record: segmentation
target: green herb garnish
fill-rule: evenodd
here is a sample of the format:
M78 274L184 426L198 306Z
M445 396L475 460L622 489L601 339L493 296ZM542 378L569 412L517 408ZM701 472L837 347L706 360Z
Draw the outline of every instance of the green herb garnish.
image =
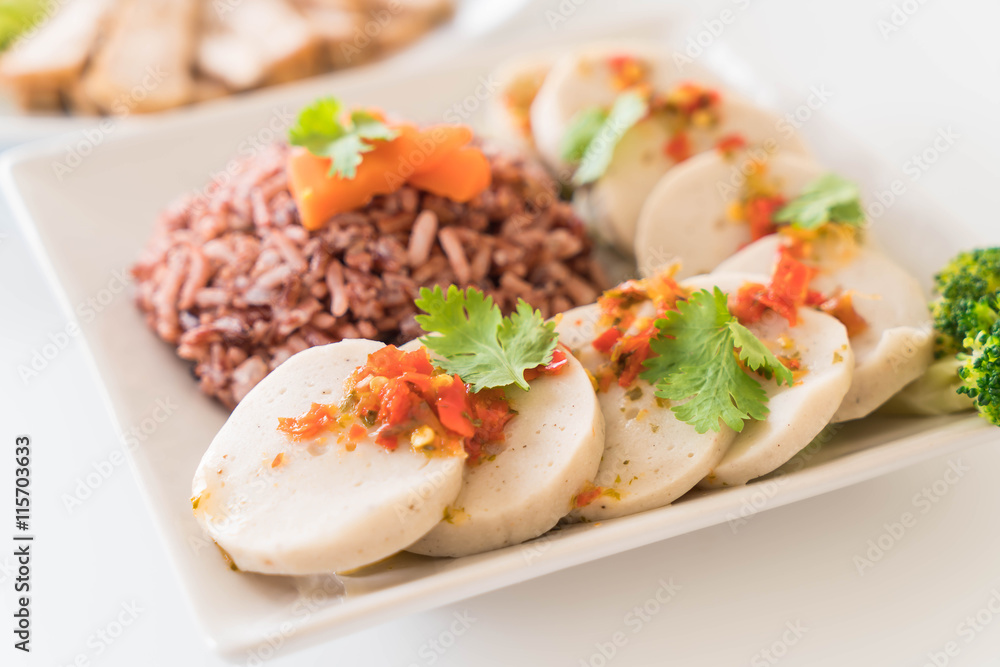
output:
M651 341L651 348L656 355L645 362L646 369L641 377L654 385L656 396L672 400L690 399L683 403L670 406L678 419L693 426L700 435L710 430L718 432L721 428L720 420L739 433L747 419L766 419L768 397L761 383L746 373L743 366L790 386L793 381L792 373L775 357L751 331L739 323L728 310L726 294L716 287L714 293L704 290L693 293L687 301L678 301L677 308L655 323L660 333Z
M356 110L347 114L337 99L330 97L319 99L301 111L296 122L289 130L289 141L292 145L304 147L316 156L331 158L330 177L339 176L345 179L353 179L363 159L363 154L374 149L374 142L391 140L399 136L397 132L367 110Z
M527 391L529 387L524 378L524 371L551 363L558 339L553 322L546 323L540 313L523 300L519 300L515 312L505 318L492 299L473 287L463 291L452 285L446 295L438 285L434 289L422 288L415 305L426 314L416 316L417 323L427 332L440 335L422 337L420 342L437 355L435 364L449 373L455 373L476 392L489 387L504 387L513 384Z
M646 97L634 91L628 91L619 95L610 111L596 129L592 127L596 122L600 110L589 110L577 114L574 125L568 130L563 148L567 153L581 153L580 164L573 178L573 183L578 186L589 184L599 179L606 171L612 159L615 148L625 133L649 113L650 105ZM586 146L581 152L582 141L589 136Z
M574 164L582 160L588 147L601 129L608 116L608 112L600 107L592 107L581 111L574 115L561 142L560 151L561 159Z
M778 222L789 223L793 226L802 229L814 229L831 222L855 226L862 226L866 220L861 203L858 186L834 173L827 173L806 186L800 195L789 202L777 212L774 219Z

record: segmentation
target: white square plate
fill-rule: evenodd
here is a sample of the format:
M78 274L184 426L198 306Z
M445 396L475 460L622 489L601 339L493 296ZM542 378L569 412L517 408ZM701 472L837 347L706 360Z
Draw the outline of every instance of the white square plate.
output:
M455 103L476 106L476 88L502 54L469 57L420 74L401 74L380 66L338 77L335 88L323 91L314 84L180 115L112 138L61 179L53 169L64 153L60 141L19 148L2 159L2 189L61 297L67 312L78 319L122 432L153 425L163 414L156 406L169 405L170 417L159 420L130 452L130 460L177 573L212 646L230 656L265 643L302 643L348 633L398 616L439 606L714 524L730 522L734 528L757 512L843 487L995 437L997 431L973 415L933 418L871 418L844 426L817 451L808 451L768 478L742 488L691 494L672 506L616 520L555 531L530 543L457 560L401 556L354 577L298 579L231 573L191 516L189 499L191 476L204 450L227 416L222 408L198 392L187 365L149 331L129 298L104 298L134 260L160 210L179 195L203 186L231 157L274 132L273 126L321 92L334 93L352 103L374 104L417 120L439 121ZM906 191L876 222L875 231L892 254L929 285L931 271L957 251L978 241L907 182ZM869 196L889 188L898 176L817 111L801 128L823 162L862 183ZM717 49L713 67L753 98L791 109L802 100L793 92L770 89L755 81L745 53L736 61ZM663 34L648 24L635 35Z

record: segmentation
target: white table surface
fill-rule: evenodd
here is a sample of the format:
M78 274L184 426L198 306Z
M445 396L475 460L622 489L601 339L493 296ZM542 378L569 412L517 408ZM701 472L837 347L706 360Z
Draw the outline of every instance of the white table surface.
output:
M756 517L736 531L724 524L294 653L277 650L268 665L401 665L832 665L1000 665L1000 483L1000 448L991 444ZM11 483L14 435L32 435L35 548L33 653L28 657L15 650L5 629L0 665L221 665L202 640L165 558L127 466L114 467L89 499L69 513L60 498L121 445L97 397L77 339L69 343L40 376L25 384L15 370L66 324L16 229L0 218L0 428L0 480ZM757 34L774 67L765 75L801 86L823 86L833 94L823 108L904 172L911 157L930 147L939 131L950 129L959 136L918 179L925 190L995 243L1000 242L1000 220L995 205L1000 175L1000 43L995 36L1000 6L993 0L807 2L791 0L733 0L697 4L690 7L710 19L728 7L737 19L724 30ZM569 30L588 13L607 10L611 0L550 0L538 2L520 24L524 30L548 30L553 11L568 16L556 29ZM11 555L5 546L0 551L0 585L5 619L12 610ZM896 5L907 20L893 33L882 35ZM677 591L666 604L655 601L665 581ZM951 465L967 470L952 485L942 481ZM892 527L908 511L916 518L902 531ZM933 503L918 498L938 482ZM255 656L245 656L244 664L261 664Z

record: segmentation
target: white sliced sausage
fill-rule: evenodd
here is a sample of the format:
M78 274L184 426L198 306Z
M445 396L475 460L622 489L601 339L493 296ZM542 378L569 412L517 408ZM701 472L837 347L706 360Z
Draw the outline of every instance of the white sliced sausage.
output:
M203 457L194 478L195 516L208 535L222 547L241 570L270 574L301 575L348 570L370 564L404 549L431 530L460 492L465 457L434 458L403 447L391 452L369 440L363 440L350 452L329 436L294 443L277 430L278 418L301 415L314 403L340 403L345 379L383 344L371 341L351 340L301 351L276 368L240 402ZM284 455L279 465L271 466L278 454Z
M718 265L751 241L749 223L729 219L728 210L731 204L739 200L746 183L746 169L750 156L742 152L728 159L716 151L709 151L693 157L672 169L660 179L645 202L636 229L634 249L638 264L644 274L652 273L672 258L680 258L682 263L678 278L710 272ZM782 153L771 156L766 163L766 179L777 185L780 194L789 200L799 195L808 184L824 174L825 169L813 160L796 154Z
M608 391L597 393L607 429L603 458L593 484L617 492L618 498L605 494L570 514L573 518L594 521L622 516L667 505L691 489L717 465L736 434L724 424L721 431L698 434L694 427L679 421L670 408L658 406L652 385L640 379L628 391L613 383ZM564 343L572 349L587 369L595 372L605 358L590 346L598 332L593 328L599 317L599 307L595 304L577 308L565 313L557 328Z
M641 122L626 133L616 147L614 156L606 172L592 187L592 191L587 195L591 224L598 229L608 229L617 247L626 254L635 253L641 242L636 233L642 211L656 211L645 207L659 182L677 168L683 167L695 157L678 164L664 152L664 146L671 137L662 121L654 117ZM798 134L782 123L778 117L731 93L722 91L719 124L709 129L691 129L687 133L693 155L709 151L718 161L723 159L713 149L721 138L734 134L742 135L749 146L758 147L753 153L776 158L786 154L807 164L808 149ZM679 256L688 259L684 253L675 252Z
M766 317L747 327L763 341L775 341L784 335L792 345L786 352L798 355L804 375L791 387L755 375L767 392L769 413L765 420L747 422L722 459L698 486L705 488L737 486L777 469L810 443L830 421L851 385L854 367L854 358L845 327L835 317L807 308L799 308L799 324L791 328L781 316ZM716 286L731 295L747 282L768 284L769 276L756 274L717 273L707 276L699 276L683 282L685 286L710 290Z
M552 52L541 52L518 57L502 63L491 75L491 79L497 82L498 88L496 93L490 97L486 111L486 120L493 138L507 147L523 152L534 152L534 144L531 132L530 111L531 105L557 57Z
M869 245L861 245L846 253L842 247L830 243L818 242L814 245L819 273L813 280L813 288L829 295L837 289L854 292L853 305L869 326L864 332L850 338L856 364L851 388L832 421L838 422L861 418L871 413L909 383L922 375L932 360L934 339L925 295L917 280L880 251ZM748 272L769 274L777 256L782 239L779 234L758 240L718 266L716 272Z
M559 374L539 377L531 381L527 392L514 387L506 392L511 405L518 413L505 428L506 442L494 458L466 468L462 489L453 504L450 519L442 522L407 550L418 554L457 557L517 544L539 536L551 529L570 510L573 498L596 474L604 447L604 419L585 370L575 358L570 357L568 366ZM415 349L411 342L403 349Z
M686 82L695 82L721 91L719 122L711 128L689 129L686 133L693 154L712 149L721 137L737 134L769 155L778 152L808 155L808 150L798 133L776 116L721 88L716 78L695 66L679 67L670 51L653 44L602 43L588 46L565 55L555 63L531 106L531 120L535 146L543 159L565 182L574 168L563 160L560 151L564 137L577 113L591 107L610 108L621 91L614 84L616 74L610 64L612 57L631 55L644 66L647 75L644 80L654 92L663 94ZM665 147L672 138L665 119L655 115L639 122L620 137L606 173L591 187L577 190L576 209L598 234L614 244L626 255L632 255L635 239L635 228L644 202L658 181L677 162L666 154Z
M608 61L615 56L626 55L634 57L647 67L648 80L654 91L666 91L685 80L696 80L714 84L716 79L700 68L690 66L680 69L675 65L672 51L656 44L628 42L602 42L589 45L565 54L556 61L537 94L531 108L531 122L535 145L542 159L557 173L570 172L572 167L561 158L561 146L564 135L576 113L595 106L610 109L619 93L612 84L614 75Z

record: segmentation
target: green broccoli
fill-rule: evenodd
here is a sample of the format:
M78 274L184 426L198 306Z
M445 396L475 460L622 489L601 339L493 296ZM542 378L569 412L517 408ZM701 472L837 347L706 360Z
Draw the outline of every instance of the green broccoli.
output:
M938 296L931 305L935 328L938 332L937 355L940 358L968 350L965 344L966 339L975 339L979 332L989 329L1000 317L1000 248L986 248L961 253L950 261L935 277L935 285Z
M981 331L973 338L967 338L963 343L970 352L958 354L958 359L963 360L964 364L958 372L964 383L957 391L973 399L979 412L993 424L1000 426L1000 322L996 322L987 330Z
M921 377L905 388L883 407L883 412L934 415L944 414L976 408L990 422L1000 426L1000 247L978 249L961 253L952 259L935 277L936 296L930 305L936 331L936 360Z
M886 406L887 411L927 414L942 414L975 408L990 422L1000 426L1000 248L985 248L959 253L935 277L936 297L930 305L937 333L936 352L938 359L922 377L907 387Z

